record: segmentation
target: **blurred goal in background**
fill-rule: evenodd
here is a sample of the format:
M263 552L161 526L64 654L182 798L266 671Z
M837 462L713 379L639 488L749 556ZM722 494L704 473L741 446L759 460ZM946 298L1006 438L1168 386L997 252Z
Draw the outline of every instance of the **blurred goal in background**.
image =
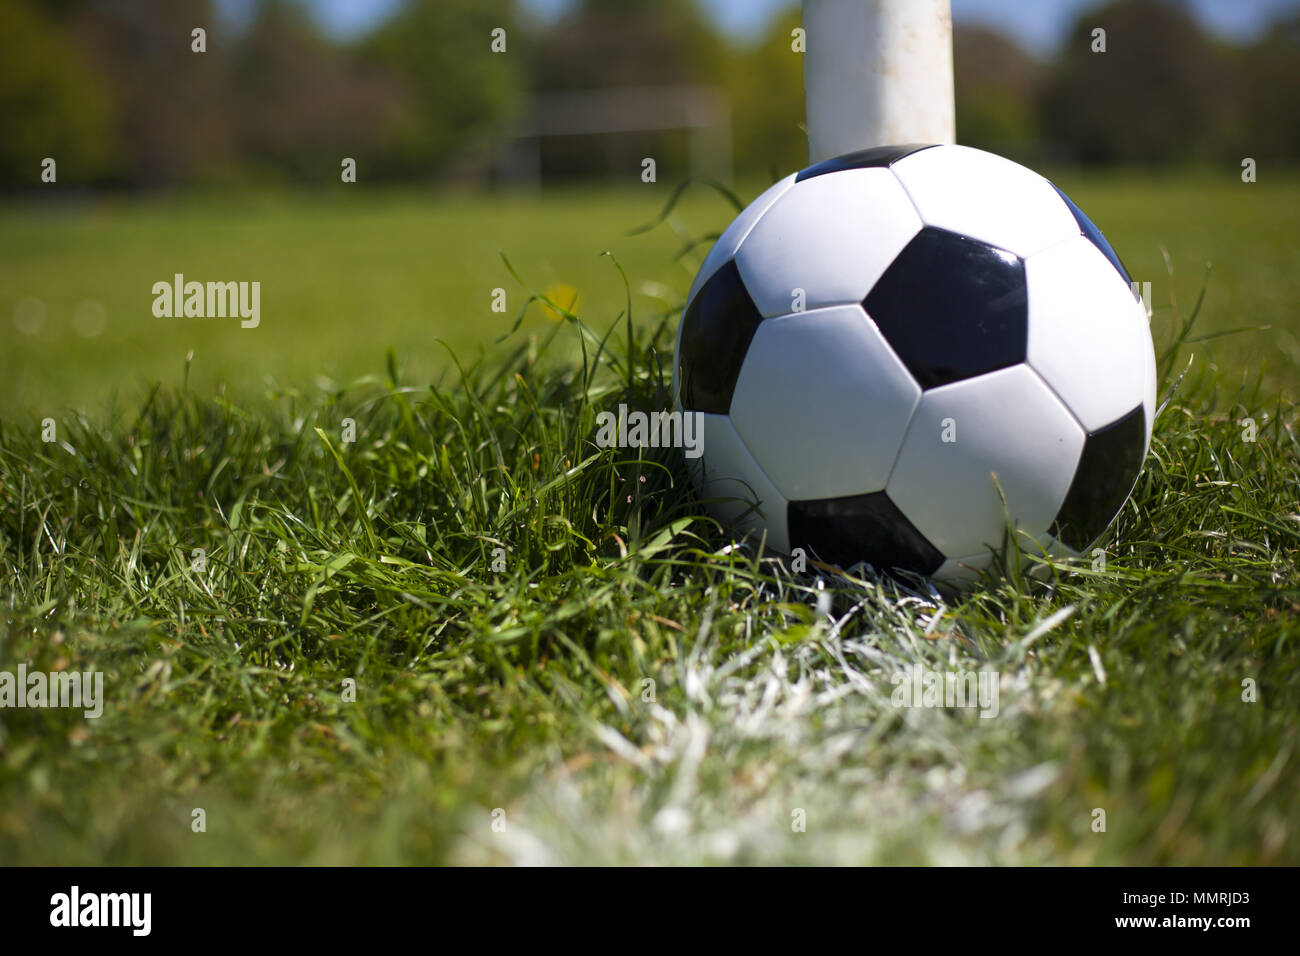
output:
M695 178L711 178L726 183L731 181L733 160L730 105L725 94L717 88L700 85L651 86L540 94L533 98L531 109L503 143L497 157L497 176L501 182L537 188L542 180L542 139L549 137L586 135L603 136L676 130L686 131L689 139L689 174Z

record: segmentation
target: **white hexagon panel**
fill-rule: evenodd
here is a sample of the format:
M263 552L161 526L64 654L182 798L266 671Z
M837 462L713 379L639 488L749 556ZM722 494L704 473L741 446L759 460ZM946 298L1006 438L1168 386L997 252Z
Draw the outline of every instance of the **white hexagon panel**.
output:
M932 576L936 580L963 587L968 587L976 584L992 565L995 555L990 551L985 551L978 554L963 558L947 558Z
M1017 562L1022 572L1041 579L1050 578L1050 570L1046 562L1079 556L1076 552L1059 542L1049 534L1029 535L1022 532L1017 535L1016 547L999 554L987 550L967 557L946 559L933 576L937 580L962 588L967 588L977 583L992 569L1000 571L1007 569L1011 562Z
M893 163L892 172L901 182L926 225L938 227L994 245L1024 258L1080 233L1079 224L1055 187L1046 179L1026 167L991 153L963 146L943 145L915 151Z
M1028 302L1027 361L1059 395L1089 433L1104 428L1147 401L1147 360L1154 354L1144 308L1114 266L1091 241L1081 235L1028 258L1025 263Z
M730 418L744 442L779 491L788 499L817 499L882 491L922 390L860 307L854 304L763 320L751 340L731 401Z
M1078 422L1032 369L1019 365L925 391L916 410L885 492L925 539L946 556L976 555L990 547L1001 548L1010 523L1032 536L1047 532L1064 503L1083 451L1086 437ZM1007 502L1004 509L999 487Z
M788 553L787 502L765 474L725 415L699 413L703 419L703 457L685 460L701 501L706 502L712 514L740 534L751 536L756 544L766 532L768 547Z
M799 308L810 309L861 302L881 275L922 226L910 199L888 168L877 167L845 170L796 182L767 209L740 246L735 258L741 277L761 315L770 317L787 314Z

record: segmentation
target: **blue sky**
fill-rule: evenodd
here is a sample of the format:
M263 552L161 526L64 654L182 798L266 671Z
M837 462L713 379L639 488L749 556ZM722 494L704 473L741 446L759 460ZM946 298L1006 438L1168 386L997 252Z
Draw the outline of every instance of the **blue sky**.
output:
M1050 52L1063 36L1079 12L1098 4L1099 0L951 0L955 19L988 23L1016 37L1023 44L1036 52ZM1235 38L1252 38L1281 14L1300 9L1300 0L1184 0L1210 29ZM343 37L365 29L388 14L401 0L306 0L328 31ZM774 13L793 5L791 0L701 0L704 7L723 29L742 37L759 34ZM520 0L544 18L559 16L575 0ZM223 6L238 9L247 0L224 0Z

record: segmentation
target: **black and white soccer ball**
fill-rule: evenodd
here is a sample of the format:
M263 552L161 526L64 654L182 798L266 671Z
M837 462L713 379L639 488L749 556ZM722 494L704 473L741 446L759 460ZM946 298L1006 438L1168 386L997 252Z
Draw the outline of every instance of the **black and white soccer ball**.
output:
M1005 158L967 147L910 145L867 150L819 163L776 183L743 211L715 243L690 290L676 345L674 391L677 408L704 413L702 455L691 463L696 487L717 518L780 553L803 553L848 568L864 561L880 571L906 571L954 582L976 578L1000 553L1077 554L1086 551L1117 515L1134 486L1149 446L1155 408L1156 368L1147 314L1120 260L1095 225L1049 180Z

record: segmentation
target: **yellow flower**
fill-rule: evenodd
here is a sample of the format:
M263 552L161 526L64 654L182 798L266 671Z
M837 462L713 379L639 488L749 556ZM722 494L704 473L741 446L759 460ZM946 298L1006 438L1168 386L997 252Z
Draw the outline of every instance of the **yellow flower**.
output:
M578 299L578 291L564 282L550 285L544 292L544 296L559 307L566 309L571 313L575 312ZM543 301L540 303L544 314L549 320L557 322L564 320L565 316L555 308Z

